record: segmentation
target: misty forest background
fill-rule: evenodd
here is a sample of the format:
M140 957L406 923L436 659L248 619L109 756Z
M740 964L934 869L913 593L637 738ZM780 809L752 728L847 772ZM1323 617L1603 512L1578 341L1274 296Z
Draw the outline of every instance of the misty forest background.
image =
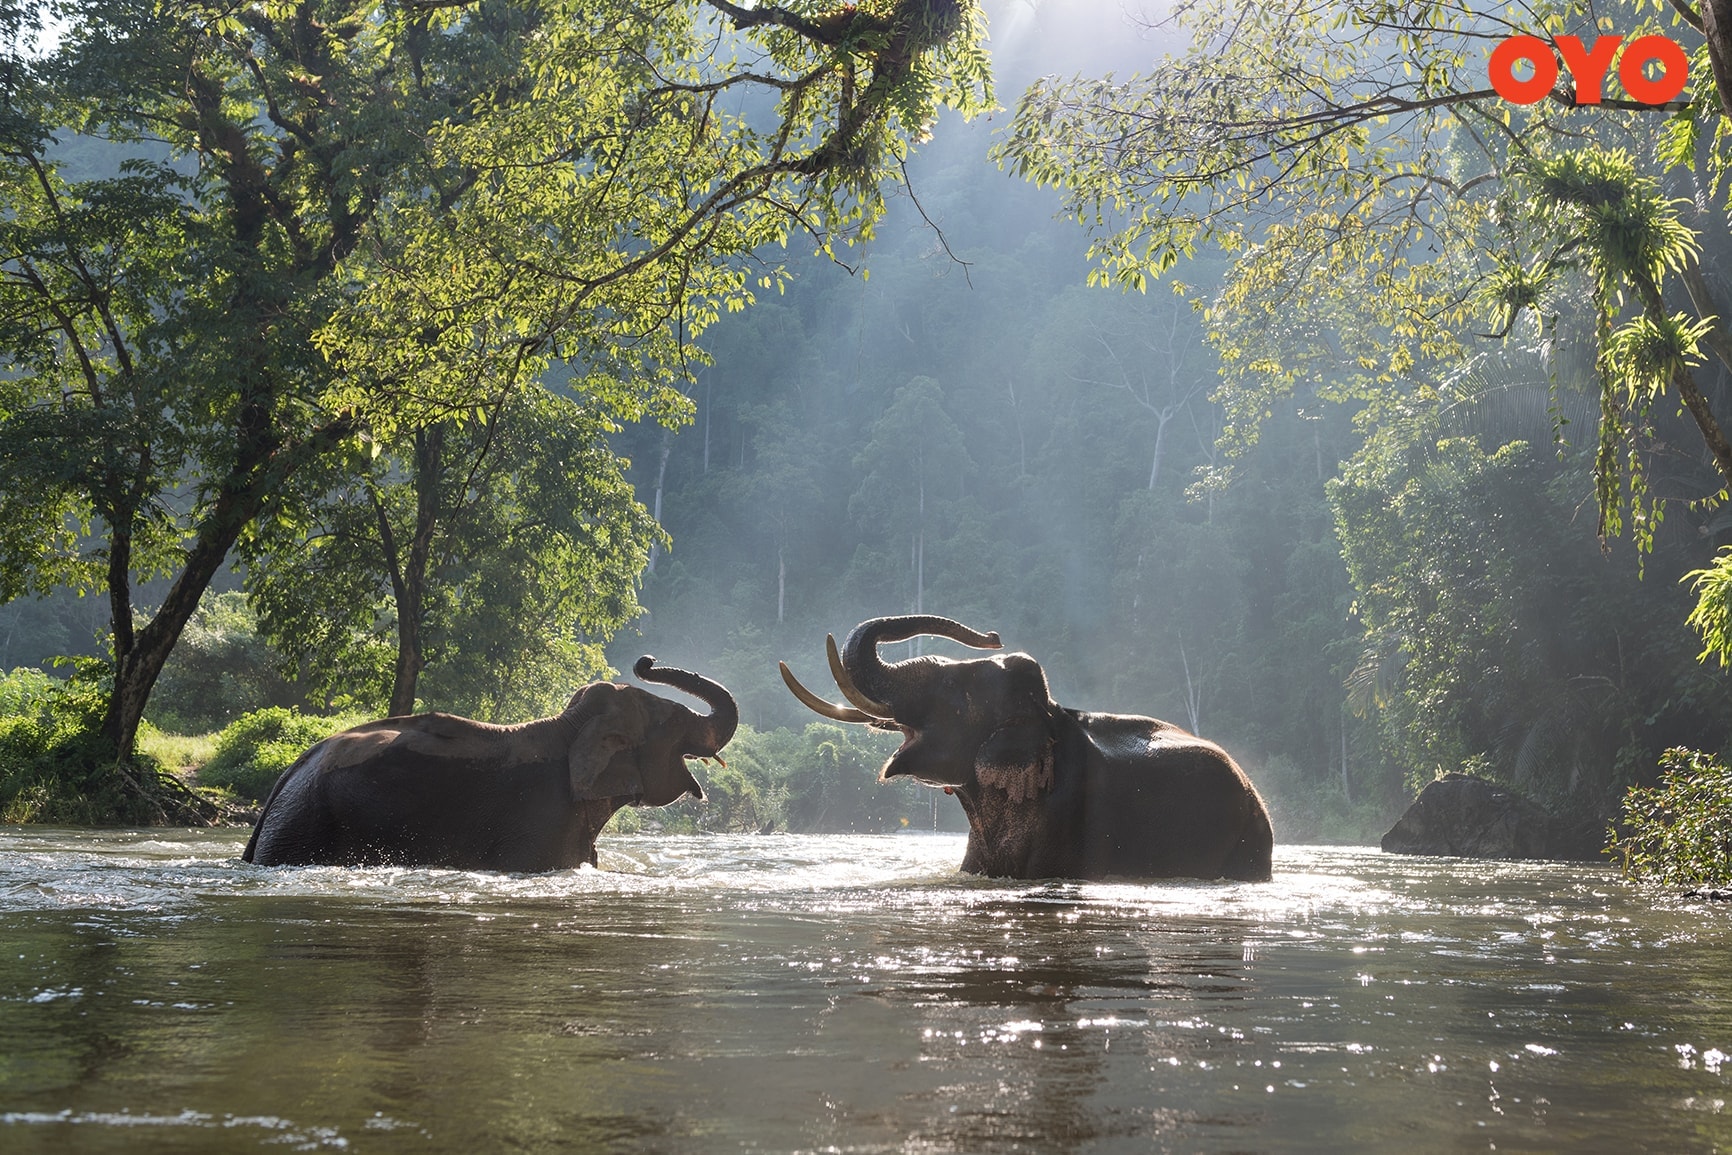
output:
M711 801L620 818L704 829L884 830L964 827L954 802L873 779L891 739L813 719L783 688L778 658L814 687L825 686L824 637L881 613L934 612L996 632L1046 666L1055 697L1067 706L1155 714L1225 745L1267 796L1282 840L1375 840L1419 788L1441 772L1473 769L1573 817L1607 819L1630 785L1653 781L1662 749L1723 750L1732 736L1732 685L1687 627L1685 575L1732 541L1732 513L1673 503L1645 558L1627 540L1596 538L1593 459L1600 388L1586 320L1569 317L1540 355L1499 347L1371 424L1366 402L1302 389L1272 407L1228 482L1198 483L1222 464L1219 356L1195 307L1214 293L1226 267L1218 257L1181 264L1185 294L1088 286L1084 238L1050 192L1008 175L987 156L1009 115L964 121L948 115L908 165L917 201L895 199L865 252L840 253L853 269L794 245L785 289L715 323L685 387L693 420L675 431L648 419L609 432L606 443L669 540L655 543L636 595L643 612L607 630L578 630L564 662L490 684L485 668L520 660L493 648L485 614L453 615L430 638L416 704L509 721L554 709L604 661L617 671L645 652L729 686L742 707L728 766L701 770ZM318 734L389 705L389 647L335 679L261 634L260 607L290 619L292 592L262 579L271 565L293 566L290 546L237 562L216 580L158 683L141 744L250 796ZM1041 73L1131 70L1175 46L1130 25L1112 3L1088 11L1005 5L992 13L992 62L1002 103ZM0 607L1 708L23 711L67 655L103 656L108 606L99 597L22 596ZM1715 489L1698 435L1669 414L1656 414L1650 484L1663 496ZM530 594L502 576L491 612L509 616ZM347 593L389 617L388 586ZM453 563L475 564L484 537L453 544ZM1699 376L1718 404L1728 376L1712 365ZM229 733L176 751L172 736Z

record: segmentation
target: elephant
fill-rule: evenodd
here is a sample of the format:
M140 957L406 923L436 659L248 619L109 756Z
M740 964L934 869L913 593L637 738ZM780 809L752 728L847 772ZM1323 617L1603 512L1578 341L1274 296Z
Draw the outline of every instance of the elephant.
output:
M783 661L782 678L801 702L824 717L902 733L903 744L883 765L880 781L904 776L956 795L970 825L962 871L1009 878L1185 878L1263 881L1271 877L1273 834L1268 811L1250 779L1222 748L1159 719L1073 710L1053 702L1044 669L1024 652L965 660L926 655L886 664L877 646L922 635L946 637L978 649L1002 649L998 633L981 634L955 621L929 614L872 618L853 629L839 656L833 634L827 638L828 664L848 706L830 702L801 686Z
M497 725L440 712L386 718L340 732L314 745L279 777L262 810L242 859L260 865L408 865L528 873L597 864L595 836L617 810L627 805L663 806L687 795L703 798L702 788L685 765L685 757L716 758L737 729L738 706L723 685L686 670L657 666L647 654L633 666L638 680L672 686L708 704L707 716L636 686L597 681L578 689L558 715L514 725Z

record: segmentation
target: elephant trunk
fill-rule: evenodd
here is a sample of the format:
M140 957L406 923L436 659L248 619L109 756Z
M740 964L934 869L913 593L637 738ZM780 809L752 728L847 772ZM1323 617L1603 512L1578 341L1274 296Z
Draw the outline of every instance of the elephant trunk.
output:
M895 703L917 688L919 673L927 668L927 663L916 660L885 664L878 655L877 646L923 635L946 637L975 648L998 649L1002 644L997 633L981 634L953 620L933 615L900 615L867 620L851 631L843 645L841 664L859 691L874 701Z
M694 672L672 667L656 667L652 655L643 655L634 665L633 674L642 681L667 685L700 699L710 707L710 715L700 718L693 737L694 748L685 752L697 757L713 757L733 738L739 719L737 702L721 684Z

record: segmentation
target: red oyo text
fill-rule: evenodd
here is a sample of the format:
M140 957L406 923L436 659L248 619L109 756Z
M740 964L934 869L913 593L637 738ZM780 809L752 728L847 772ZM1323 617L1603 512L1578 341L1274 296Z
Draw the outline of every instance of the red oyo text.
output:
M1602 102L1604 77L1623 39L1619 35L1598 36L1590 49L1578 36L1560 35L1551 43L1532 35L1517 35L1500 42L1491 54L1487 71L1492 88L1504 100L1521 105L1535 104L1551 93L1559 74L1558 56L1575 80L1576 104L1595 105ZM1679 97L1688 80L1688 58L1680 46L1663 35L1643 35L1628 43L1618 61L1617 74L1625 93L1636 103L1661 106ZM1523 80L1513 73L1517 61L1529 61L1534 74ZM1663 68L1659 76L1649 79L1643 68L1652 60Z

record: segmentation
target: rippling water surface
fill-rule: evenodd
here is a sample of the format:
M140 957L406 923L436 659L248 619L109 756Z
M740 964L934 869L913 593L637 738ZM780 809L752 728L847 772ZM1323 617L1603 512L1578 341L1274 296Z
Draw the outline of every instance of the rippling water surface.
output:
M963 840L955 836L616 838L602 842L603 868L527 877L402 869L253 868L238 861L246 832L101 832L0 827L0 1149L10 1152L346 1149L364 1152L1619 1151L1709 1151L1732 1145L1732 910L1659 898L1596 866L1399 858L1360 848L1278 847L1274 883L1134 885L993 882L958 876Z

